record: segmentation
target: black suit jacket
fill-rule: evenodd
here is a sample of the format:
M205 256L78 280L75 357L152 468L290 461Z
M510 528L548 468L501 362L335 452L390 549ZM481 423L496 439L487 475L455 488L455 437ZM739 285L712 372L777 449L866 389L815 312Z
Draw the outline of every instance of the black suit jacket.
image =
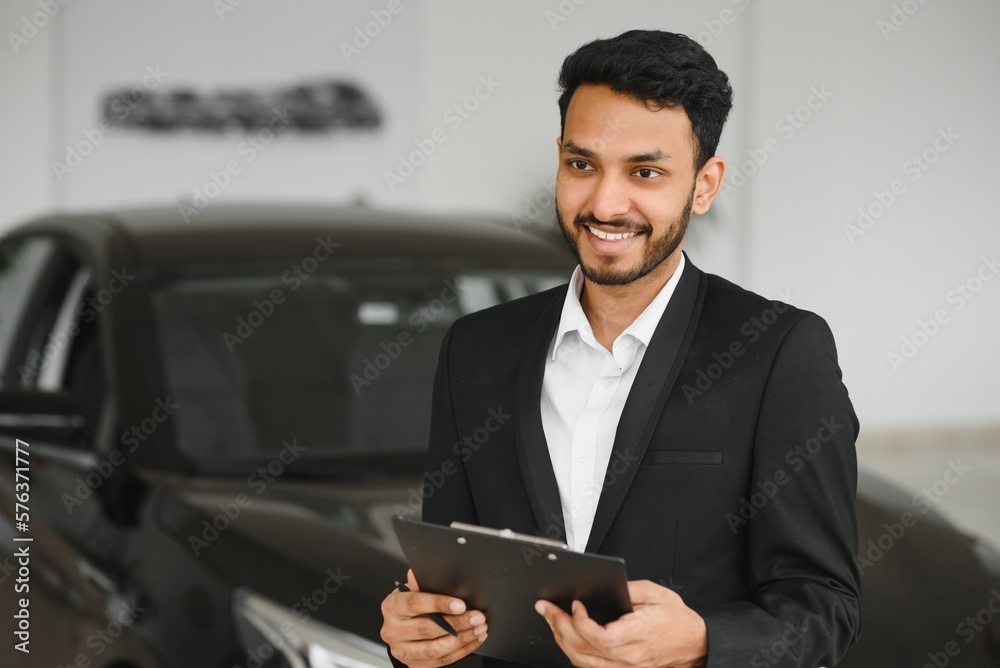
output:
M825 321L815 314L753 294L721 278L701 271L689 261L645 354L620 419L587 550L625 558L629 579L648 579L672 588L706 619L710 666L833 666L860 635L860 594L855 507L857 419L841 378L833 337ZM443 342L435 382L423 519L440 524L460 521L563 539L564 529L559 494L542 427L540 401L545 358L556 329L567 286L472 314L454 323ZM485 666L504 664L485 658Z

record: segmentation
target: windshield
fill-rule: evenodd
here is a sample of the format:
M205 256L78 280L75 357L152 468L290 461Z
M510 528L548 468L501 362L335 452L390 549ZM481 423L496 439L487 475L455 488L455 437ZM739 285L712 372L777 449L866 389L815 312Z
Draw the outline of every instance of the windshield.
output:
M564 283L568 277L566 270L531 271L506 269L440 273L387 271L311 275L305 280L289 281L287 273L183 279L161 285L152 296L168 394L177 408L174 429L177 448L203 471L231 472L252 471L291 444L301 464L322 462L341 469L384 461L391 455L422 454L426 447L433 376L440 344L448 326L462 315Z

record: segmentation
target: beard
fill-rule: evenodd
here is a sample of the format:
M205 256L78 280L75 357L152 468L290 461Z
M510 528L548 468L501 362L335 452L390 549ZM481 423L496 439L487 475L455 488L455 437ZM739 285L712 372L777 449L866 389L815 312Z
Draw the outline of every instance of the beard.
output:
M577 231L576 236L570 233L561 214L556 199L556 212L561 231L581 267L582 272L586 278L597 285L610 286L627 285L649 274L659 266L677 250L683 240L691 217L694 189L693 189L679 217L671 221L661 238L647 240L645 254L633 267L619 268L614 267L617 257L603 257L596 266L583 263L580 251L581 235L592 233L585 228L585 224L602 225L613 225L620 232L629 232L634 231L644 235L651 235L653 227L647 223L625 219L614 221L600 221L590 213L576 215L573 226Z

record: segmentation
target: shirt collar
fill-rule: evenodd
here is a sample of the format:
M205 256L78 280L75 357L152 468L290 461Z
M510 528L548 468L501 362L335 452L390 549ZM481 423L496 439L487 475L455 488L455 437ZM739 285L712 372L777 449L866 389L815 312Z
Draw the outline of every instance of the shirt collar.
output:
M598 346L590 324L582 308L580 301L584 280L581 267L578 265L571 276L564 302L551 354L553 361L559 347L568 333L576 331L581 338L594 346ZM671 277L642 313L623 331L616 341L629 334L648 347L653 334L679 281L686 262L683 252L678 266Z

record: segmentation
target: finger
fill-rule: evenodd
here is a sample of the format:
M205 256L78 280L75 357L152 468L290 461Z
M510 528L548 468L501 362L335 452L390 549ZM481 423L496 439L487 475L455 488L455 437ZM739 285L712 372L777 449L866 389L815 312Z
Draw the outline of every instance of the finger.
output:
M408 569L407 574L407 585L412 592L416 592L420 591L414 574L412 569Z
M574 665L579 666L583 665L590 666L607 665L607 661L602 658L599 650L580 637L574 624L574 617L568 614L556 605L548 601L541 600L536 603L536 609L546 620L549 624L556 642ZM574 609L574 616L578 611Z
M648 581L627 581L627 587L631 603L635 606L651 602L651 593L647 585Z
M485 638L485 633L481 640L470 630L466 630L455 637L443 632L438 628L443 635L430 639L400 640L395 641L391 644L393 656L409 665L419 662L426 661L439 665L452 663L475 650Z
M427 616L420 616L409 618L401 628L401 633L397 638L408 641L426 641L446 637L444 636L454 637L431 618ZM456 633L466 632L472 634L472 627L467 628L456 629Z
M382 637L387 643L410 642L424 642L453 636L430 617L425 615L413 617L389 617L390 622L383 624ZM488 631L484 615L480 612L474 611L462 615L444 616L445 621L449 623L463 642L470 642L475 637L485 635Z
M646 633L645 625L648 617L647 613L639 612L632 612L622 616L618 619L611 622L602 628L604 632L635 638L645 637Z
M666 587L648 580L643 580L639 581L628 581L627 586L629 595L633 606L665 602L678 595L674 591Z
M569 642L576 638L577 634L573 628L572 620L570 616L558 606L549 601L541 600L536 602L535 609L545 620L553 631L553 635L559 644L563 645L563 640Z
M581 635L594 636L602 636L607 627L600 624L590 617L584 603L578 600L574 600L571 608L572 612L572 619L574 626Z
M465 657L478 649L486 638L484 634L480 639L473 635L471 640L462 644L459 648L440 658L443 664L449 665Z
M553 608L557 607L552 604L542 600L538 600L535 604L535 609L538 614L543 617L547 624L553 629L554 629L556 617L556 613Z
M414 617L428 614L433 612L450 614L454 615L464 613L466 609L465 603L460 599L449 596L433 594L422 592L401 592L396 598L396 610L399 615L405 617Z
M484 614L480 611L472 610L460 615L443 614L443 618L457 631L462 631L468 629L474 629L487 624L486 619Z
M621 623L617 620L604 627L591 618L582 601L574 601L572 607L572 621L574 629L581 641L581 651L593 656L610 657L614 656L619 649L625 646L648 639L648 634L637 633L637 628L635 624Z
M487 630L487 625L485 615L478 611L471 611L460 615L442 615L445 621L458 633L469 632L475 635L483 635ZM417 620L425 620L436 628L429 630L434 632L424 631L424 637L430 638L439 636L438 630L442 634L448 632L429 617L418 617ZM422 624L423 629L430 628Z
M582 642L585 651L603 654L609 646L619 645L624 638L620 633L609 633L606 628L592 619L582 601L574 600L571 608L572 614L570 619L575 632Z

